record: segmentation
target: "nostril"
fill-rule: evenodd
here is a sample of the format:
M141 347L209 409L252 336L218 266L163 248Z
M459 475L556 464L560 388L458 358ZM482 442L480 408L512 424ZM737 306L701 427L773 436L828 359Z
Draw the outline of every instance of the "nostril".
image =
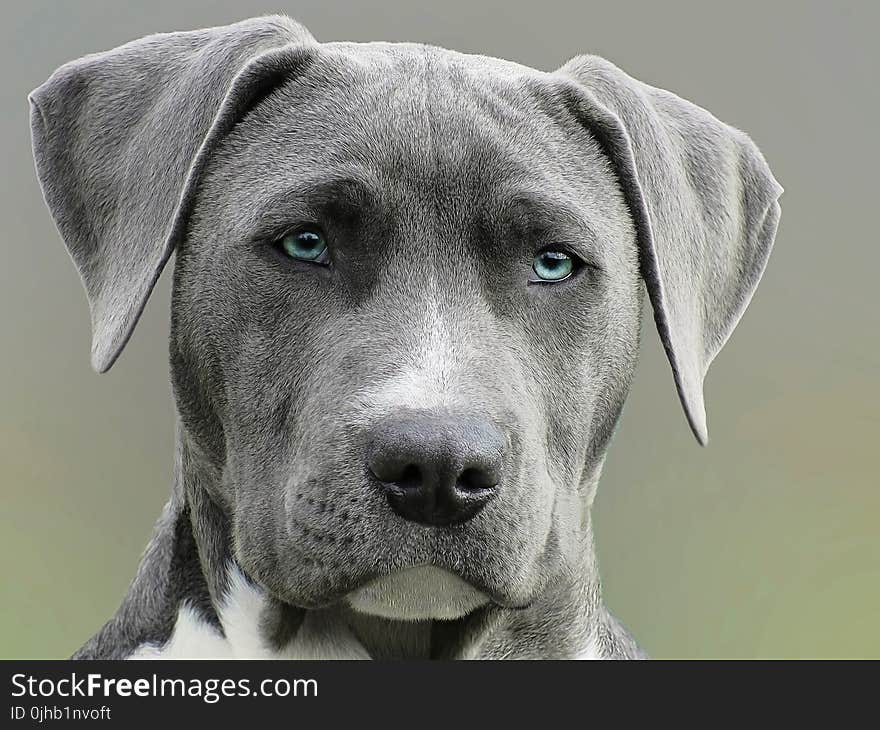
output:
M497 484L497 479L491 474L485 470L477 468L466 468L458 477L456 485L458 489L464 492L476 492L494 488Z
M418 489L424 480L423 469L416 463L404 461L396 458L380 458L373 458L369 465L369 470L374 478L384 484L405 490Z
M403 470L398 478L394 480L396 484L405 489L415 489L419 487L422 482L422 473L419 467L414 464L408 464Z

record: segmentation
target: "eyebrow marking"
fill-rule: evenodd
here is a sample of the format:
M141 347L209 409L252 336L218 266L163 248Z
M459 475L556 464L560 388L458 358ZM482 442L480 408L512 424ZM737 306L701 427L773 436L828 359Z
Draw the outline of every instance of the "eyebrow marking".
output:
M514 219L518 222L536 220L544 224L560 224L578 228L586 232L591 239L597 239L597 233L591 223L582 213L580 207L566 196L560 195L549 195L546 191L524 188L516 188L502 193L497 202L498 209L502 211L502 215L509 219Z
M295 185L272 193L255 208L253 227L259 235L265 235L291 223L292 219L315 220L325 216L343 220L352 218L379 207L381 203L378 192L381 188L375 177L362 171L354 174L316 176L299 179Z

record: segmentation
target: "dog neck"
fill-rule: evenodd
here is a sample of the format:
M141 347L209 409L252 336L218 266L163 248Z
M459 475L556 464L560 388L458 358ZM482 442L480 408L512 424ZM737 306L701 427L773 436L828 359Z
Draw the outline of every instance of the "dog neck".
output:
M581 565L546 583L547 587L527 608L510 609L488 604L455 621L399 621L361 614L344 604L309 610L281 603L252 582L239 568L232 554L230 525L224 510L210 497L211 472L200 466L179 438L174 491L161 516L131 588L117 614L76 654L74 658L285 658L298 659L441 658L601 658L639 655L638 647L602 605L591 530L587 527Z

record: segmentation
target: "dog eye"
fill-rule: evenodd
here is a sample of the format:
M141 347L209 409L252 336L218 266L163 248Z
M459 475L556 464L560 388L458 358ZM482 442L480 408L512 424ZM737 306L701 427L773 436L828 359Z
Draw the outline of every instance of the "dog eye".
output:
M277 244L281 251L291 258L310 263L324 264L328 263L328 248L323 234L317 228L303 228L283 236Z
M553 283L561 281L571 276L576 267L576 260L567 253L556 250L546 250L534 257L532 267L534 276L530 278L530 282L537 283Z

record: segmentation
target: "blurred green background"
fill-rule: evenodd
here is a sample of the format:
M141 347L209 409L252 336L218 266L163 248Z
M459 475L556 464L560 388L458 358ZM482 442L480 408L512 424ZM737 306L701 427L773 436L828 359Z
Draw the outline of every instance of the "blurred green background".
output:
M758 295L706 381L711 443L703 450L691 438L649 317L645 321L643 362L605 470L596 509L598 544L607 602L651 655L659 657L880 657L880 481L878 477L880 317L875 296L880 259L876 221L878 153L878 4L810 2L594 2L446 0L442 2L328 0L292 2L61 2L31 0L0 5L0 204L3 256L0 266L0 657L66 657L109 617L123 595L170 486L174 418L166 367L169 268L127 350L110 374L99 378L88 369L89 323L85 297L40 196L31 161L26 95L63 62L153 32L222 24L265 12L286 12L305 23L319 39L415 40L512 59L550 70L581 51L603 54L640 79L671 89L753 135L786 190L776 248Z

